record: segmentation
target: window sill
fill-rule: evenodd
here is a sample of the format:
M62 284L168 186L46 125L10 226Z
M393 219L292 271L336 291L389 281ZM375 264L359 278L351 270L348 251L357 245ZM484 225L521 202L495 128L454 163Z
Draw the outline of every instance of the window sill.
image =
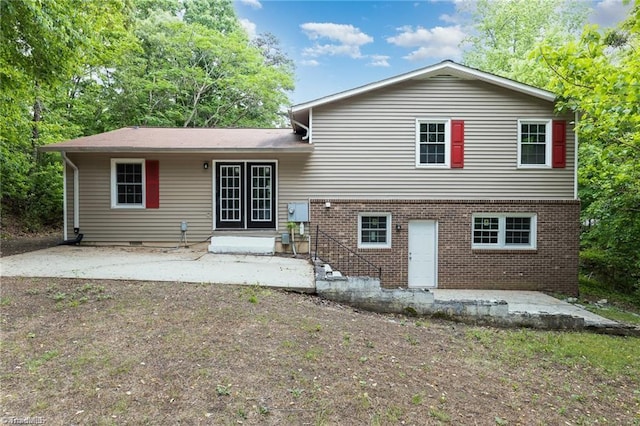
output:
M392 248L390 245L360 245L356 248L358 248L358 250L388 250Z
M142 210L146 209L146 206L142 205L113 205L112 204L111 209L116 209L135 210Z
M537 254L537 248L476 248L472 248L472 253L475 254Z
M444 164L416 164L416 169L450 169L452 168L448 165Z
M549 165L518 165L516 168L519 170L526 170L533 169L537 170L542 169L551 169L553 168Z

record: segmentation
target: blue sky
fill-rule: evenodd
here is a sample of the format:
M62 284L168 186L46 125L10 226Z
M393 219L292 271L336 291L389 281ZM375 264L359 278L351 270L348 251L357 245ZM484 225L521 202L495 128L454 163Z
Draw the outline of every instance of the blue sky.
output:
M296 88L291 97L294 104L308 101L426 66L448 59L460 61L463 47L461 43L470 30L462 24L462 17L457 13L456 4L464 0L440 1L433 0L411 1L306 1L236 0L234 4L238 18L251 37L261 33L270 32L278 38L283 49L296 64ZM626 16L629 7L622 6L622 0L593 0L589 21L604 26L612 26Z

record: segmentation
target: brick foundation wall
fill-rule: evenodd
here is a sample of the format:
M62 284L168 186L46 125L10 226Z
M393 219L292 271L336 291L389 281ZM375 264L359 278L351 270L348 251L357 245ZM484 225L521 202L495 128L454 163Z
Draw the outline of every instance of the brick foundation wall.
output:
M310 201L311 234L313 239L316 227L363 256L382 269L381 286L389 288L406 287L408 278L408 226L410 220L436 220L438 224L438 288L469 289L533 290L578 295L579 201L468 201L412 200L343 200L323 199ZM471 248L472 213L537 213L537 246L535 250L480 250ZM391 248L358 249L358 215L362 212L392 213ZM327 201L331 203L331 208L324 207ZM399 231L395 229L398 224L402 227Z

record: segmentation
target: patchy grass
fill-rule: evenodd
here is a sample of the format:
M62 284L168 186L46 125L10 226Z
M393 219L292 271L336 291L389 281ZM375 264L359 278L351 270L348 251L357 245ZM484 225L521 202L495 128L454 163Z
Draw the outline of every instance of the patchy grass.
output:
M493 355L515 365L523 359L537 359L543 364L550 366L556 364L584 368L597 367L604 373L612 377L629 376L630 379L640 381L640 339L634 338L625 338L588 333L540 332L527 329L513 330L491 329L487 328L483 329L476 328L468 331L467 336L470 341L479 343L489 350L493 350Z
M589 311L606 318L623 323L633 325L640 326L640 314L635 313L620 309L614 306L599 307L591 305L584 306Z
M640 424L640 339L589 334L507 330L468 326L439 320L366 313L308 296L260 288L169 283L3 278L0 299L1 338L0 343L0 403L5 417L42 417L49 424L380 424Z

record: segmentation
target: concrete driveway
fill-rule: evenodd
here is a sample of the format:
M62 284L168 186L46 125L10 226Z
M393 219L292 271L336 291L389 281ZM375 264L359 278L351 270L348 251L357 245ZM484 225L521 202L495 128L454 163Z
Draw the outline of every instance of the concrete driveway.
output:
M206 245L175 249L166 249L143 247L128 247L62 246L1 258L0 276L48 277L158 281L250 285L258 285L310 292L315 291L314 270L308 260L277 256L258 256L215 254L207 253Z
M266 256L219 254L208 253L205 243L188 248L170 249L122 246L61 246L0 258L0 276L45 277L159 281L269 286L307 292L315 292L315 269L308 260L281 256ZM599 316L579 307L539 292L530 291L466 290L431 289L436 300L503 300L507 302L509 313L548 314L570 315L584 318L587 325L599 327L617 327L618 323Z

